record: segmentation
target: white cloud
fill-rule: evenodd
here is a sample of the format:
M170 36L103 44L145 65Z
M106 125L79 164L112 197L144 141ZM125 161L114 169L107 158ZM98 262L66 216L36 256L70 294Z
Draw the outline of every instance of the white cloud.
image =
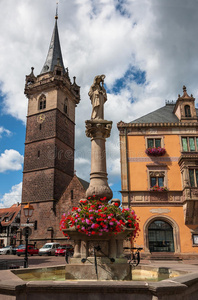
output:
M4 133L5 134L8 136L10 136L12 134L10 130L7 129L2 126L0 126L0 139Z
M9 207L18 202L21 203L22 186L22 181L21 183L14 185L9 192L4 194L2 198L0 200L0 208L5 208Z
M12 149L8 150L5 150L0 156L0 173L2 173L6 171L17 171L22 169L23 160L23 156L17 151Z
M94 0L75 0L71 1L60 1L58 26L65 67L69 67L70 77L77 76L77 82L81 87L81 102L76 109L76 164L77 174L88 180L90 169L90 140L85 135L85 120L90 118L91 112L90 100L87 95L95 75L102 74L106 75L105 83L110 91L105 108L105 118L114 121L111 136L107 143L108 165L109 175L119 178L119 139L116 124L121 120L128 122L164 105L165 99L176 99L178 94L182 92L183 83L187 86L188 92L198 98L197 80L198 76L198 38L196 40L198 23L198 10L197 1L175 0L136 0L130 1L104 0L98 1ZM1 91L5 95L4 106L4 111L25 122L27 106L27 100L23 94L25 75L30 74L31 66L35 66L35 75L38 75L44 63L47 54L54 23L55 5L54 0L19 0L17 1L0 1L0 8L4 13L4 17L0 19L0 25L3 30L0 37L0 73ZM125 86L115 94L112 89L116 81L124 76L128 70L132 67L145 73L145 83L139 84L133 76L125 77Z

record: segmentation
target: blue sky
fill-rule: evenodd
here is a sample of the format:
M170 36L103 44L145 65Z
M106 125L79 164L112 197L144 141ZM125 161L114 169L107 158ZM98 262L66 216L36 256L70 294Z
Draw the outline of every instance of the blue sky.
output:
M3 131L0 141L0 151L1 155L7 150L14 150L19 153L23 156L24 154L25 129L24 124L20 121L8 115L2 114L0 116L1 124L5 129L10 131L10 135ZM22 159L19 167L18 165L19 170L10 170L9 163L7 161L7 169L0 173L0 199L2 199L5 194L10 192L14 186L22 181ZM14 202L18 201L19 203L21 200L21 191L17 191L20 193L15 194L15 198ZM15 160L11 160L12 167L15 163ZM0 102L2 103L2 98L0 98ZM2 206L7 205L3 203ZM12 200L11 203L12 205Z
M114 197L122 197L118 192L121 188L120 179L120 151L118 131L116 124L121 120L129 122L164 105L165 100L176 100L178 94L182 92L182 86L186 84L188 93L198 99L198 88L197 84L198 72L198 41L197 37L198 19L198 8L197 1L173 0L78 0L66 1L60 0L58 25L64 65L69 68L70 79L76 76L77 84L81 85L81 101L76 110L76 151L75 168L79 177L89 181L90 165L90 141L85 135L85 120L89 119L91 114L91 106L88 92L95 76L101 74L106 74L105 83L108 94L108 100L105 105L105 119L113 121L112 133L106 144L107 148L107 162L109 183L114 191ZM25 128L27 105L27 99L23 93L25 80L25 76L29 74L33 65L35 75L39 74L45 61L54 25L54 20L56 1L52 0L19 0L15 1L0 1L0 8L4 13L4 17L0 19L1 34L0 39L0 166L0 207L9 206L20 200L25 136Z

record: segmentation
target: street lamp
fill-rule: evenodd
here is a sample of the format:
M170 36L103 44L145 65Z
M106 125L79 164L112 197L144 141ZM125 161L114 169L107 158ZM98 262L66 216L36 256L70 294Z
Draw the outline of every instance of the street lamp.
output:
M25 233L25 238L26 246L25 251L24 268L27 268L28 266L28 243L29 227L28 228L29 221L29 217L31 217L33 213L34 208L33 207L29 202L27 205L25 205L23 209L25 217L27 217L27 223L26 221L27 226L24 228L26 228Z

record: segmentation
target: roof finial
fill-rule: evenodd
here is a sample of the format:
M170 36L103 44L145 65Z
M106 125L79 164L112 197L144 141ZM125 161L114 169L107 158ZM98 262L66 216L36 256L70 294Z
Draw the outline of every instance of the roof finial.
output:
M183 92L186 92L186 87L187 86L183 85Z
M55 18L57 21L58 17L58 0L56 3L56 13Z

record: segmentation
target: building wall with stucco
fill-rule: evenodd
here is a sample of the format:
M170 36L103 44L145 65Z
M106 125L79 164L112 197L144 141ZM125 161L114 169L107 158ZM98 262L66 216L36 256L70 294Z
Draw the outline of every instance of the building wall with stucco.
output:
M143 252L151 257L156 254L166 256L167 254L175 256L196 256L198 252L198 150L198 126L197 111L195 108L195 99L187 94L185 86L183 89L183 96L179 96L176 103L168 103L163 107L130 123L119 122L118 127L120 139L122 202L124 207L128 207L133 208L140 219L140 234L135 238L134 246L143 247ZM160 139L160 148L165 148L165 155L151 155L145 152L151 142L158 144ZM152 182L161 183L161 188L153 191ZM171 247L169 247L169 237L172 233ZM183 140L184 140L187 142L184 148ZM162 236L165 236L165 240L162 240Z

